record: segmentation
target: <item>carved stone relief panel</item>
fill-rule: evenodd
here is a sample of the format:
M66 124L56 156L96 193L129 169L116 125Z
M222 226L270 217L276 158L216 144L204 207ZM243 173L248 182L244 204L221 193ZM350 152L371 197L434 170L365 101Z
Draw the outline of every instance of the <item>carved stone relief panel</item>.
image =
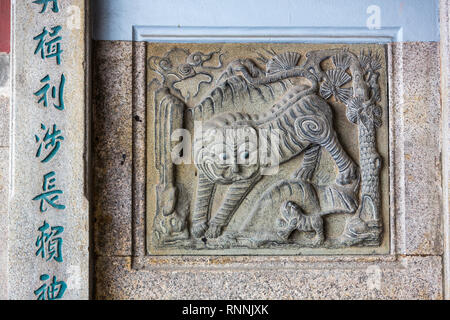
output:
M149 43L147 50L147 252L153 255L253 255L338 254L381 254L389 252L388 106L385 45L248 44L183 44Z

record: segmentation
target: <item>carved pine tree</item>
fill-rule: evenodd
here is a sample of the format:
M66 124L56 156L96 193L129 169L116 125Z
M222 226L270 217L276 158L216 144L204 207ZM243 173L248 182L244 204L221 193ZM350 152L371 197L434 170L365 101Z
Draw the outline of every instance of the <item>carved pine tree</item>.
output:
M347 118L352 122L358 125L359 136L359 147L361 174L361 200L359 208L354 217L350 218L347 222L341 241L345 243L356 243L363 242L368 245L379 245L381 241L382 222L379 214L380 208L379 175L381 167L381 158L377 151L376 144L376 129L381 126L382 122L381 118L382 114L381 107L376 103L381 101L378 82L379 74L377 70L381 68L378 56L373 56L370 51L367 56L362 52L358 59L360 68L353 67L355 82L353 85L355 95L347 101Z

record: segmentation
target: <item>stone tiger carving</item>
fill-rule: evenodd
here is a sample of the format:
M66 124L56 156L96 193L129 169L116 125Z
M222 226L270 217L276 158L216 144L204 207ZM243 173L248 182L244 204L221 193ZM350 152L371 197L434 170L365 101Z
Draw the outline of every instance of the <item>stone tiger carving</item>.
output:
M223 70L219 56L219 71L212 73L188 59L177 64L179 56L170 54L183 52L189 55L189 50L179 50L175 48L162 58L154 71L161 76L161 82L155 78L149 85L160 85L154 93L155 166L159 174L159 183L156 187L157 208L154 221L154 241L158 247L180 246L189 250L235 247L258 248L276 246L349 246L359 244L372 246L382 244L382 221L380 215L380 180L381 158L377 151L376 130L382 125L381 88L378 81L383 62L378 54L361 52L359 56L345 48L308 51L300 66L301 54L293 52L278 54L273 50L264 50L272 56L268 59L259 51L254 59L242 58L229 62ZM354 146L359 146L360 171L343 149L333 128L332 107L327 103L328 99L345 105L347 119L359 128ZM196 167L197 188L184 176L186 168L176 169L172 161L174 156L185 157L185 149L180 150L171 137L180 127L194 132L193 156ZM338 239L328 239L324 244L322 216L336 213L352 214L345 221L344 231ZM205 91L201 81L196 85L193 100L171 82L181 83L184 89L192 89L191 73L186 74L188 64L199 69L194 72L210 74ZM288 236L296 230L317 232L312 244L302 236ZM323 148L332 156L323 158L322 167L316 169ZM279 177L270 177L258 184L263 175L277 174L279 163L282 167ZM265 147L279 154L278 159L268 158ZM215 193L225 191L217 210ZM202 237L217 238L225 227L225 234L216 241L207 241ZM296 166L296 157L303 153L303 161ZM194 209L190 215L191 200L194 196ZM338 172L333 174L333 163L328 163L331 158ZM190 196L182 199L185 188ZM253 61L265 62L264 68ZM179 175L181 183L174 181ZM278 133L272 137L271 131Z
M240 112L219 114L206 121L203 127L202 136L194 142L194 158L198 171L198 186L191 232L195 237L199 238L205 235L209 238L215 238L219 236L242 201L255 184L261 177L261 170L272 165L271 163L261 163L257 161L248 161L259 147L258 142L239 139L232 139L233 132L240 131L249 133L261 130L278 130L281 134L278 147L279 157L279 164L286 162L305 151L304 165L298 172L298 177L308 178L312 175L320 148L326 149L334 160L339 171L336 182L342 185L348 184L357 178L357 167L344 150L339 142L332 125L332 110L326 101L314 93L316 89L313 82L313 87L294 86L286 93L281 101L273 106L269 112L261 115L252 115ZM226 195L216 214L209 219L211 204L217 184L230 185Z

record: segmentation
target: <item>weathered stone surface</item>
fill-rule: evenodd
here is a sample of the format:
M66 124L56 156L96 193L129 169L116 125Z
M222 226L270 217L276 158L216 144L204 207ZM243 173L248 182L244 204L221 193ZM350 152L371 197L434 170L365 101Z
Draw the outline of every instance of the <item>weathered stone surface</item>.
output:
M140 257L146 255L145 233L146 225L146 175L146 120L145 122L147 112L146 97L147 86L146 79L146 73L147 55L146 57L147 45L145 42L134 42L133 45L133 181L132 185L133 195L132 230L133 257Z
M8 245L8 210L7 206L8 200L9 168L9 148L0 148L0 201L4 204L0 210L0 300L7 299L7 267Z
M0 53L0 199L4 205L0 211L0 299L7 299L7 274L8 238L8 190L9 182L9 147L10 109L10 100L9 55Z
M94 65L93 76L95 80L93 90L93 146L94 150L93 168L95 175L93 192L94 206L94 215L95 251L97 255L131 255L131 249L132 175L132 63L132 44L128 42L119 42L97 41L94 46L94 53L93 57Z
M10 143L9 142L10 124L9 119L10 121L10 100L9 96L0 94L0 124L1 122L0 129L0 147L8 147Z
M299 263L291 268L287 268L275 262L271 264L259 263L256 267L251 257L245 258L246 262L240 267L230 268L225 261L224 265L206 264L195 267L179 267L164 263L156 270L139 271L131 269L131 259L126 257L101 257L97 258L96 277L96 299L261 299L265 300L272 299L442 299L442 288L441 257L429 256L427 257L406 257L394 262L315 262L313 258L307 258L304 263Z
M55 275L55 281L63 281L68 285L62 299L87 299L89 295L89 211L87 198L88 186L88 166L87 159L89 151L88 114L88 105L86 93L88 59L87 52L88 34L86 27L87 1L83 0L59 1L59 11L55 10L49 5L46 12L41 14L39 4L27 1L14 1L13 6L13 20L14 40L12 44L12 121L14 125L11 134L13 138L9 212L8 245L8 298L13 299L37 299L34 291L44 285L49 285ZM45 259L36 253L38 249L35 244L40 234L38 228L45 225L46 221L50 227L63 227L65 231L58 236L62 239L62 262L49 258L50 252L46 252ZM52 160L47 162L37 157L38 145L34 135L42 136L43 125L50 130L55 124L64 138L59 150ZM61 64L57 64L56 57L41 55L39 50L34 54L39 42L32 39L42 33L46 36L43 28L51 33L57 33L62 39L54 38L62 47ZM39 200L32 200L37 196L49 190L60 191L57 198L50 199L65 208L52 206L43 199L44 207L40 207ZM47 108L34 93L45 85L46 74L50 77ZM62 94L65 105L63 111L61 101L56 94L52 96L51 86L55 86L55 91L59 93L63 82L63 74L66 80ZM49 277L48 282L40 277L45 274ZM52 47L50 52L56 52L57 47Z
M439 114L439 107L436 74L426 71L425 67L418 67L419 78L414 68L404 67L408 62L430 64L430 68L436 71L439 54L437 43L416 43L412 44L394 44L387 49L388 58L390 125L389 134L390 190L392 203L390 207L391 245L390 254L386 256L373 255L349 256L296 257L270 256L252 257L238 256L222 257L212 256L208 259L189 257L149 256L137 259L132 257L96 257L96 298L106 299L211 298L325 298L439 299L443 297L442 276L442 237L441 212L439 203L442 199L440 193L438 167L430 167L439 151L440 120L432 114L428 121L417 121L418 129L430 139L421 139L418 132L405 127L404 121L409 121L408 126L413 125L413 113L420 112L420 108L405 114L401 112L402 102L408 97L403 90L409 86L420 92L430 90L426 98L417 105L433 114ZM415 162L408 167L408 175L412 175L418 186L406 181L405 166L408 157L403 146L409 139L414 139L418 145L417 149L427 150L422 155L414 154ZM135 232L132 241L142 248L146 239L144 233L140 211L132 213L135 220L129 218ZM368 290L368 274L377 274L377 268L372 265L381 265L383 284L380 289ZM125 229L127 224L120 221L121 217L128 216L128 211L116 211L110 223L120 225ZM145 171L145 163L134 167L133 175L143 178ZM411 203L421 202L429 209L419 213L415 212ZM146 203L141 192L134 190L133 196L140 204L140 209ZM140 106L137 122L141 131L143 110ZM137 153L141 158L143 152L141 136ZM121 183L121 190L125 195L130 187ZM105 87L104 97L115 94ZM145 57L141 56L140 69L146 64ZM409 254L423 254L423 257L408 257ZM145 99L141 97L137 103L141 105ZM427 185L420 180L419 176L428 181ZM112 65L110 72L115 72ZM415 94L411 89L408 94ZM431 177L423 176L432 173Z
M2 182L0 185L0 199L1 203L8 204L9 180L9 148L0 147L0 181ZM4 206L0 211L5 212L7 212L7 206ZM7 219L3 220L1 221L5 223Z
M392 64L393 72L390 79L390 104L393 112L390 121L394 123L391 130L392 166L394 173L393 185L394 189L393 197L395 202L395 219L396 231L395 240L398 254L425 254L438 255L443 253L442 238L442 205L441 136L442 113L440 103L440 80L438 76L440 72L439 61L439 43L430 42L428 43L400 43L392 45Z
M446 299L450 299L450 210L450 199L449 195L450 183L450 98L450 3L445 0L440 0L440 29L441 41L440 46L441 70L441 90L442 112L443 123L442 124L442 178L443 196L442 198L443 218L442 222L444 231L444 253L443 257L444 269L444 290Z
M1 53L0 54L0 94L4 87L9 87L9 75L10 69L9 54Z
M171 44L149 43L147 51L148 89L147 106L147 206L147 246L150 254L290 254L389 253L388 144L388 114L385 47L380 45L230 44ZM277 145L279 156L276 165L263 157L266 144ZM178 164L172 153L180 147L176 142L183 129L183 154ZM269 137L273 142L266 142L263 132L268 135L280 134L279 139ZM202 123L204 130L195 128L195 121ZM266 173L275 167L277 174ZM245 135L254 142L245 142Z

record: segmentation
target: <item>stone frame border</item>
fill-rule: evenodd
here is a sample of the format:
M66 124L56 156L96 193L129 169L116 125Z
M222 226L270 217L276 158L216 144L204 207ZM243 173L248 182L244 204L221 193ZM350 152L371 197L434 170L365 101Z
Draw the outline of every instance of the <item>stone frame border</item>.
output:
M450 117L450 58L450 3L446 0L440 0L439 6L440 28L440 46L441 68L441 92L442 114L442 187L443 191L442 195L443 203L444 245L443 263L444 299L450 300L450 229L449 192L450 182L449 178L450 144Z
M146 42L133 42L133 118L142 120L142 122L133 121L133 174L132 252L132 268L136 270L185 270L192 267L210 270L223 269L243 269L252 268L254 263L258 265L257 269L305 269L316 269L328 266L334 269L344 269L367 266L375 263L386 264L391 268L406 268L399 257L408 255L406 230L415 226L406 224L406 220L400 218L405 216L405 190L401 183L404 179L405 173L405 155L400 142L405 142L403 135L404 119L400 115L408 102L399 105L398 98L395 94L403 91L402 84L405 77L402 63L398 69L394 65L395 61L403 61L403 43L389 43L387 47L387 69L389 112L389 147L390 225L390 253L386 255L360 255L330 256L324 255L316 256L312 255L304 256L148 256L145 249L146 189L146 98Z

